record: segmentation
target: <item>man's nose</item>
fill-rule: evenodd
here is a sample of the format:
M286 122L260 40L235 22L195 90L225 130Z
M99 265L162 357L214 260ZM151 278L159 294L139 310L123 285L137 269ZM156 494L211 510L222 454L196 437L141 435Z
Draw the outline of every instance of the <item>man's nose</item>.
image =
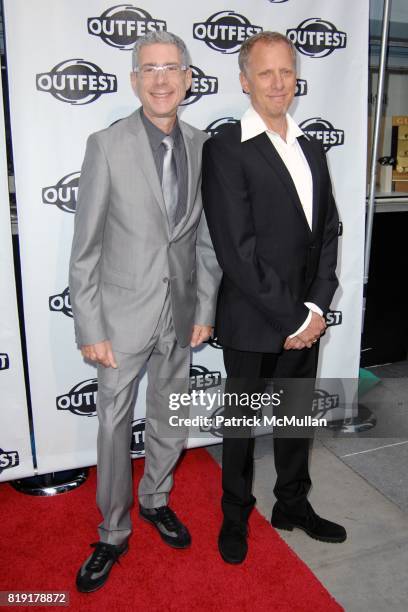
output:
M283 89L284 85L284 80L281 74L279 73L277 73L273 75L272 80L273 87L276 89Z
M156 72L156 81L161 82L167 80L168 78L167 70L162 68Z

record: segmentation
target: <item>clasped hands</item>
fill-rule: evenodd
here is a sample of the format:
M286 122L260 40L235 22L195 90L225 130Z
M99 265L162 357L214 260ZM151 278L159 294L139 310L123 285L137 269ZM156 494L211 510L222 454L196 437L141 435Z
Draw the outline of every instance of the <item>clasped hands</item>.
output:
M94 344L86 345L81 346L81 351L82 355L85 359L94 363L98 363L106 367L118 368L113 352L110 340L105 340ZM203 342L209 339L213 331L213 327L208 325L194 325L190 344L193 349L198 346Z
M307 328L296 336L287 338L284 344L284 350L300 350L306 348L311 348L313 344L317 342L321 335L323 335L327 326L324 318L315 312L312 312L311 320Z

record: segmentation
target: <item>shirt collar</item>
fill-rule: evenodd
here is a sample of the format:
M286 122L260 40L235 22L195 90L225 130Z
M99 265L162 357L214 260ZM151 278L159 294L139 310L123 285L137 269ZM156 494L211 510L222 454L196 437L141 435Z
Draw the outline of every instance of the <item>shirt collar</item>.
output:
M268 129L264 121L257 111L251 105L244 114L241 120L241 142L248 140L266 132L274 136L279 137L277 133ZM299 136L303 136L308 137L300 128L289 114L286 112L287 128L287 137L286 142L292 145Z
M146 130L150 144L153 150L157 150L160 146L163 140L167 135L171 136L174 140L176 146L177 146L180 133L179 125L177 118L175 124L170 134L165 133L149 120L141 109L141 115L142 121Z

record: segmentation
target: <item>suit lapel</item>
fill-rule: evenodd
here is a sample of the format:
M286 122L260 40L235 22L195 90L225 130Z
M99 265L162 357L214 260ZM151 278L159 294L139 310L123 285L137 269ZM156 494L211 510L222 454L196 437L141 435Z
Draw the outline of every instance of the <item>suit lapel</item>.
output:
M320 200L320 186L321 182L320 179L319 164L314 153L314 149L309 141L305 136L300 136L298 141L302 149L311 171L313 183L313 202L312 225L312 233L314 232L317 226L318 212L318 204Z
M140 166L148 184L151 189L155 199L159 206L164 216L168 232L169 228L167 213L161 187L149 141L140 116L141 109L138 109L131 117L131 127L132 131L138 140L136 147L137 159L136 163Z
M287 190L291 200L297 209L308 231L310 232L310 227L306 217L294 183L288 170L282 159L265 132L253 138L253 143L272 168Z

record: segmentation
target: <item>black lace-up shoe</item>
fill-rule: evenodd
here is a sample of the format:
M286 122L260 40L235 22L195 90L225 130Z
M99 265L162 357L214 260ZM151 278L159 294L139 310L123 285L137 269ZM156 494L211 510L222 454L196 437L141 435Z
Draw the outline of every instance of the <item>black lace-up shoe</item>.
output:
M128 545L126 540L122 545L115 545L99 542L90 545L95 549L91 556L86 559L77 574L76 581L77 589L81 592L86 593L95 591L102 587L107 580L110 572L115 562L119 562L119 558L128 551Z
M218 540L218 546L220 554L225 562L233 564L240 564L245 560L248 550L247 537L248 529L246 524L235 521L224 519Z
M340 543L345 541L347 537L346 529L340 525L325 519L317 515L310 504L308 504L305 516L292 516L284 513L276 503L273 508L271 522L272 526L278 529L292 531L294 527L301 529L311 537L317 540L329 543Z
M151 523L156 528L164 542L175 548L187 548L191 543L191 538L190 533L177 517L173 510L167 506L151 509L145 508L140 505L140 516L145 520Z

